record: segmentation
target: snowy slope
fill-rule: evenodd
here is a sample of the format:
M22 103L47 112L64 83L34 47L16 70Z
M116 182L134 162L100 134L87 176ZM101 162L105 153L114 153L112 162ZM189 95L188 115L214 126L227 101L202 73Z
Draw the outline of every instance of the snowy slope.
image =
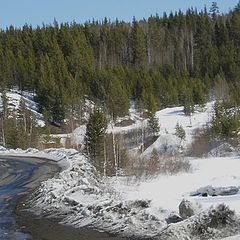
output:
M53 178L45 181L37 191L34 198L31 202L34 212L46 214L53 217L62 216L62 223L72 225L76 227L90 226L99 230L122 234L127 236L146 237L157 239L210 239L217 239L239 234L240 224L239 218L240 214L240 158L237 153L227 157L214 157L198 159L188 159L193 167L189 173L180 173L176 175L160 175L153 179L142 179L136 182L126 177L102 178L91 164L91 160L84 154L75 150L57 149L52 149L41 152L31 149L25 151L19 150L11 150L2 149L2 154L12 154L44 156L61 163L63 170ZM168 140L172 139L173 147L178 145L175 133L175 127L178 122L185 128L187 135L185 145L190 144L194 131L208 122L211 117L213 103L208 103L205 110L193 113L190 126L189 117L184 116L182 107L164 109L157 113L162 130L161 135L157 141L146 150L145 154L149 154L153 148L162 150L163 136ZM170 217L179 215L179 205L183 198L196 203L201 207L201 212L181 222L168 224ZM202 229L204 223L211 223L213 214L224 214L221 203L226 204L231 209L227 212L234 210L236 214L231 215L230 222L225 223L224 227L212 226L207 230L205 237L199 231L199 225ZM212 196L195 195L196 192L215 191L214 189L225 191L229 189L236 189L232 195ZM135 124L121 128L113 127L117 131L127 131L139 126L143 121L135 115ZM81 127L74 132L76 140L80 145L85 132L85 127Z
M15 110L19 109L20 102L21 98L25 102L27 109L28 109L34 114L37 120L39 126L43 127L45 125L42 114L38 112L38 105L34 100L34 93L27 92L25 91L21 92L17 90L12 90L14 89L7 91L6 94L8 101L8 109L11 110ZM0 110L2 110L2 101L0 97ZM1 97L1 93L0 95Z
M198 107L196 111L190 117L185 115L183 106L177 107L167 108L156 112L156 116L158 120L160 127L160 135L158 139L143 153L143 156L149 156L154 148L160 152L166 151L173 152L179 150L180 139L176 137L175 132L175 128L178 123L183 127L186 133L186 138L182 145L185 148L191 143L194 133L197 129L200 129L210 122L212 115L214 102L209 102L202 108ZM108 126L107 133L126 133L138 129L146 128L148 124L148 120L141 117L135 108L134 102L131 102L129 112L130 115L116 120L119 121L129 119L133 121L133 124L126 126L121 127L110 124ZM71 139L73 144L84 145L84 136L86 131L86 127L87 126L83 125L73 131Z
M152 153L153 148L160 152L165 151L175 152L178 148L180 143L180 139L175 136L175 128L178 122L182 126L186 133L186 138L184 142L182 147L187 147L192 141L194 133L197 129L200 129L210 122L212 115L214 102L209 102L203 109L199 108L200 109L195 111L191 116L185 116L183 107L179 107L167 108L157 112L156 117L158 118L159 124L161 129L159 138L147 149L144 151L143 155L147 156Z

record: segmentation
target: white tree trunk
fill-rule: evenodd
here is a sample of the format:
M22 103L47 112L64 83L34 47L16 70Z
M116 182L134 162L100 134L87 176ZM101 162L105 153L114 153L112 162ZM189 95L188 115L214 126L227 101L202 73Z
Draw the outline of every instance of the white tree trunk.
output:
M113 121L110 121L111 126L112 130L112 134L113 150L114 160L115 172L117 178L118 172L118 166L117 162L116 147L116 143L114 130L114 126Z
M24 126L25 134L27 131L27 122L25 113L23 113Z
M6 147L5 132L4 129L4 120L2 117L2 135L3 143L3 147Z
M31 118L30 132L29 141L29 148L31 145L32 137L33 123Z
M104 166L103 167L104 175L105 179L107 175L107 168L106 170L107 166L107 162L106 149L106 142L104 138Z
M191 31L191 70L193 73L194 69L194 42L193 35L193 31Z
M141 129L141 155L144 151L144 128L143 121L142 119L142 123L141 126L142 124Z

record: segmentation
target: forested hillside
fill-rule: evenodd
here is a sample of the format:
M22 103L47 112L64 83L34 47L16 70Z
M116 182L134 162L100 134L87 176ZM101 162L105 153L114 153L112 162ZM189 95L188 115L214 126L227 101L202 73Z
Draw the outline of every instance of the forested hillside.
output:
M96 21L88 22L84 24L72 23L59 24L55 21L52 25L44 25L35 29L27 24L18 30L12 26L0 32L0 81L2 89L16 87L22 90L34 91L42 113L51 121L60 124L66 116L73 113L79 106L85 96L104 106L113 117L124 115L128 113L130 97L135 99L139 107L144 107L151 110L155 102L161 107L181 104L190 106L199 103L203 103L209 96L224 97L230 88L234 101L239 102L240 76L240 3L226 15L219 15L217 4L213 3L212 8L201 11L190 9L185 13L180 11L175 13L165 14L161 17L157 15L138 21L133 19L132 24L116 20L111 22L105 18L102 22Z

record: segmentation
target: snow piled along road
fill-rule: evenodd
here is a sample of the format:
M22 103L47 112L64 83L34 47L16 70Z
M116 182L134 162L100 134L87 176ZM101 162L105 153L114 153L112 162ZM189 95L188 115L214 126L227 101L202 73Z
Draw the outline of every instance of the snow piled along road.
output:
M240 198L239 193L233 196L211 197L190 197L191 192L211 184L214 187L235 186L239 187L239 176L240 162L239 158L220 158L198 159L192 160L193 166L193 171L189 173L178 174L177 176L159 176L157 179L141 182L137 185L128 183L124 177L120 178L102 179L91 164L89 160L85 155L74 150L53 150L46 151L54 159L60 158L68 163L68 167L53 178L42 183L31 202L34 212L54 217L59 216L62 218L62 223L69 224L77 227L90 226L100 230L122 234L126 236L145 237L160 239L179 239L176 237L181 235L181 239L199 239L197 234L195 238L191 235L195 230L198 223L202 224L209 221L207 217L215 212L219 208L219 204L225 203L238 214L240 213ZM178 215L178 205L184 197L191 201L195 200L202 205L201 212L181 222L168 225L168 220L173 214ZM231 225L226 228L221 227L217 232L218 236L227 237L234 233ZM240 229L239 218L229 210L230 220ZM220 205L220 212L228 213L228 209L222 210ZM36 153L39 157L42 153ZM168 238L169 234L173 237Z

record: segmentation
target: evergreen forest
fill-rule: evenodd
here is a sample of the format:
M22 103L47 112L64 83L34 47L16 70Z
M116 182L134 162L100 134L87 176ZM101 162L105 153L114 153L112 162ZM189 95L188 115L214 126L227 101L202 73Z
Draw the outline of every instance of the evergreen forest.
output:
M231 93L231 100L239 106L240 99L240 3L226 14L219 14L217 3L213 3L212 8L199 11L189 8L185 13L180 11L174 13L151 16L147 19L137 20L134 17L132 23L116 20L89 21L84 24L79 24L75 22L59 24L56 20L51 25L44 25L34 28L30 25L25 25L21 28L15 28L11 26L0 32L0 89L13 88L34 92L41 111L49 121L61 126L68 114L74 112L78 107L81 101L86 97L104 107L113 118L128 114L130 98L136 101L138 107L145 108L152 112L156 104L158 109L169 106L184 105L187 114L193 104L202 104L210 98L222 98Z

